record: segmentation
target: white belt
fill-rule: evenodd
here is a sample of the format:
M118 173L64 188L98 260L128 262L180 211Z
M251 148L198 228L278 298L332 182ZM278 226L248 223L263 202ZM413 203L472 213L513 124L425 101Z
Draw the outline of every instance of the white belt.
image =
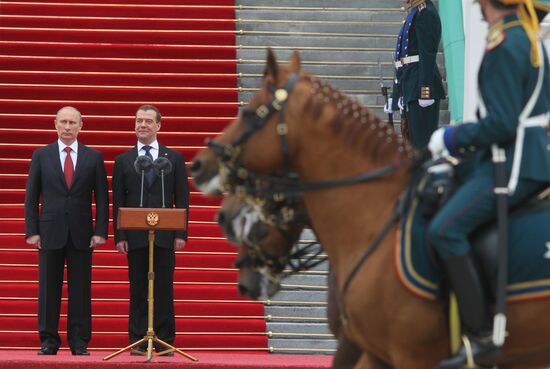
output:
M396 70L408 64L419 62L419 55L412 55L414 56L410 56L402 58L399 60L394 62Z
M550 112L547 112L547 113L532 117L525 119L524 123L524 127L535 127L539 126L544 127L548 127L550 123Z

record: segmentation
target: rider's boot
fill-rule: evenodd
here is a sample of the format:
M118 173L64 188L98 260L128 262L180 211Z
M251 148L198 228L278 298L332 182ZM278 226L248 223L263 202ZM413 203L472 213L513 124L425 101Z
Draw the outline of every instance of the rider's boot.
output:
M493 364L500 353L500 348L495 346L492 341L492 325L486 296L483 291L483 287L473 259L470 253L465 255L452 256L444 262L450 283L456 295L459 307L460 316L466 333L463 337L463 343L458 352L451 358L441 361L438 366L439 369L454 369L474 367L478 364L486 366Z

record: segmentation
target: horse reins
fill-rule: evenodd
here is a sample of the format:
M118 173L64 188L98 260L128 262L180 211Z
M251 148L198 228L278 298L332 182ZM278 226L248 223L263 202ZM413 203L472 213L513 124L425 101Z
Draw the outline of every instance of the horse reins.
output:
M298 74L292 74L284 88L278 89L273 85L267 86L274 96L268 104L261 105L254 111L244 111L243 114L247 127L237 140L231 144L224 144L211 140L207 140L207 145L220 160L220 163L226 171L229 177L245 180L265 181L275 186L284 188L278 192L268 188L264 189L247 185L234 187L228 184L226 189L232 192L236 192L240 195L257 197L271 200L282 201L294 196L301 196L304 192L331 189L337 187L346 186L368 182L396 172L406 166L405 161L395 164L390 164L366 173L340 179L311 181L302 182L291 179L289 146L288 141L288 127L284 119L285 106L289 96L299 79ZM252 172L245 168L242 163L242 157L243 147L253 134L265 126L271 117L279 111L279 122L277 126L277 132L280 137L283 156L283 175L265 175ZM344 282L342 294L346 292L352 280L366 260L378 247L384 238L401 215L401 206L397 205L382 231L378 234L358 261ZM296 255L286 256L287 259Z

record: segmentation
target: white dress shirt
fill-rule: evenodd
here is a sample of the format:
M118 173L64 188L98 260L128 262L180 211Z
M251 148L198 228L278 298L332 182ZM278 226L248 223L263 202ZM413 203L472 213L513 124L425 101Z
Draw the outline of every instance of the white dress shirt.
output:
M67 146L71 148L72 150L70 154L71 154L71 158L73 163L73 169L77 168L76 167L78 150L78 143L76 139L71 145L65 145L62 141L58 139L58 143L61 166L61 167L64 172L64 165L67 154L64 150Z
M138 141L137 145L138 155L139 156L145 155L146 153L144 149L142 148L145 146L150 146L151 148L149 152L151 153L153 160L153 161L157 159L159 155L159 144L157 140L156 140L149 145L146 145Z

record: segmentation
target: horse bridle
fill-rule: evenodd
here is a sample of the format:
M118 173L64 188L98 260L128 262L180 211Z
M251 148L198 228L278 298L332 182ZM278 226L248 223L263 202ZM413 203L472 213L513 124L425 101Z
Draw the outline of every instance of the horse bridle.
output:
M289 146L288 141L288 127L285 121L285 106L294 87L299 80L299 76L293 73L284 88L276 89L276 85L268 85L268 90L273 93L273 97L269 103L261 105L254 111L246 110L242 113L248 128L231 144L224 144L211 140L207 140L207 145L220 160L220 169L226 177L251 183L251 179L265 181L283 189L275 191L271 189L260 189L247 185L236 187L226 184L226 190L241 196L250 196L272 200L283 201L292 196L302 195L305 191L315 191L368 182L396 172L405 166L405 162L387 165L369 172L341 179L312 181L303 182L291 179ZM249 140L251 136L265 126L272 116L279 112L279 122L277 126L277 132L281 140L283 159L282 173L273 175L266 175L252 172L244 167L242 157L244 144ZM342 293L346 290L361 266L375 250L401 215L400 206L396 206L390 218L382 230L369 246L346 279ZM290 255L282 258L288 259L294 256ZM273 264L282 263L271 260ZM262 259L269 260L263 254ZM258 246L258 252L263 252Z
M403 167L405 163L390 164L369 172L341 179L312 181L304 182L294 179L296 175L290 171L291 160L289 151L288 134L288 127L285 121L285 106L294 87L300 78L297 74L292 74L284 88L276 89L275 85L268 85L267 89L273 93L273 97L269 103L260 105L255 111L245 109L242 114L247 126L243 133L231 144L224 144L211 140L207 140L207 145L220 160L220 171L228 178L232 178L238 181L246 181L244 186L234 187L226 181L226 190L241 196L250 196L281 201L290 196L302 196L303 192L321 190L367 182L395 172ZM282 172L269 175L261 174L252 172L244 167L242 157L243 147L253 134L265 126L272 116L279 112L279 122L277 126L277 132L281 141L283 160ZM250 185L254 180L265 181L282 190L269 188L256 188Z

